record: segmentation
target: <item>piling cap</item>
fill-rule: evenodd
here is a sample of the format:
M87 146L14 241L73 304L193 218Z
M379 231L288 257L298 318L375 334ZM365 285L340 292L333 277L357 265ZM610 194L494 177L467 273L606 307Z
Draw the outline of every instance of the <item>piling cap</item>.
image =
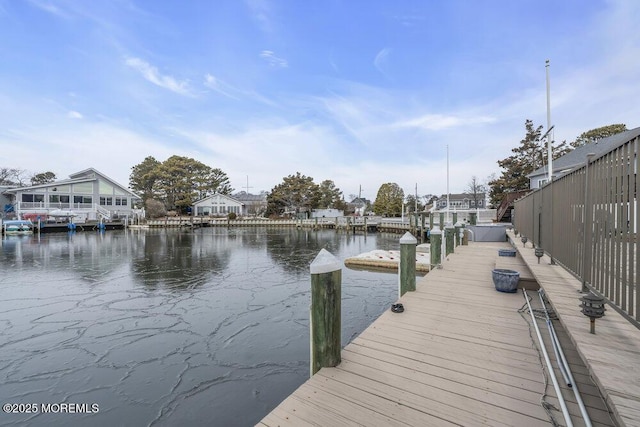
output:
M417 240L410 232L406 232L400 239L400 244L417 244Z
M341 269L341 264L339 260L327 250L323 248L313 260L310 265L310 274L320 274L332 272L336 271Z

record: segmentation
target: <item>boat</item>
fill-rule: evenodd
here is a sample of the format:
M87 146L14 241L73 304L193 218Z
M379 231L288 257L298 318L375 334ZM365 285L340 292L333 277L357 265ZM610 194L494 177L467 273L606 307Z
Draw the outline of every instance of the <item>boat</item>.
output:
M6 235L16 235L31 234L33 233L34 225L30 220L7 220L2 222L2 229Z

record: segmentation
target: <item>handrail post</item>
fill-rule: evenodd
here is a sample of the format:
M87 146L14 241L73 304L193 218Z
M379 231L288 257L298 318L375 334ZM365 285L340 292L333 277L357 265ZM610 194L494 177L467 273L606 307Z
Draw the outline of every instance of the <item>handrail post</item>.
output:
M310 375L312 376L323 367L335 367L341 362L341 282L342 276L341 263L328 250L322 249L315 258L310 265L311 281L310 332Z
M400 254L399 277L399 295L400 297L408 291L416 291L416 250L417 240L411 233L407 232L400 238Z
M591 282L591 268L587 266L591 258L591 244L593 224L592 209L589 198L589 164L595 155L594 153L588 153L585 165L585 183L584 206L583 240L582 258L582 283L581 292L589 292L587 284Z

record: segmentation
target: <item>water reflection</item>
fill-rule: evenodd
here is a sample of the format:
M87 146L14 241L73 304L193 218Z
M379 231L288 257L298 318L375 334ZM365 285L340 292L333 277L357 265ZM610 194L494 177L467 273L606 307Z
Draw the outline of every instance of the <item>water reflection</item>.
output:
M233 250L237 246L234 238L227 236L205 236L201 234L161 230L139 233L132 237L134 248L132 255L131 269L134 277L137 281L151 288L164 287L175 289L190 288L203 285L209 281L211 276L222 274L227 267Z
M61 426L66 425L253 425L308 377L308 350L309 264L321 248L326 248L340 259L373 249L397 249L399 235L340 235L330 230L212 228L139 232L116 231L7 237L0 248L0 362L1 402L54 402L99 403L99 414L73 414L2 415L0 423L11 425ZM343 344L347 343L396 299L397 275L343 270Z

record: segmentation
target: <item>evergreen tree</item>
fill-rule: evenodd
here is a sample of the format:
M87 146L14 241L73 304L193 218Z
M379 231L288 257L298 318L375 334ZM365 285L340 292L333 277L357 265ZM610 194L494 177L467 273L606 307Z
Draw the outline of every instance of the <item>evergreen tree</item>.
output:
M622 132L626 131L627 129L625 124L612 124L587 131L578 136L575 141L571 142L571 147L578 147L590 143L594 142L599 139L605 138Z
M503 193L529 189L529 181L527 175L546 164L546 144L541 139L542 126L534 127L532 120L526 120L525 125L526 132L525 138L521 140L519 145L511 150L514 153L510 156L497 162L503 170L500 177L489 182L491 203L495 206L499 205L503 197ZM554 159L566 154L570 149L567 145L565 140L561 143L555 144L552 148Z
M317 207L320 200L320 187L314 183L312 177L308 177L298 172L294 175L290 175L284 178L282 183L275 186L267 196L267 215L281 215L285 213L293 213L308 212Z
M379 189L373 207L374 212L378 215L391 216L400 216L402 212L402 206L404 198L404 191L395 183L384 183Z

